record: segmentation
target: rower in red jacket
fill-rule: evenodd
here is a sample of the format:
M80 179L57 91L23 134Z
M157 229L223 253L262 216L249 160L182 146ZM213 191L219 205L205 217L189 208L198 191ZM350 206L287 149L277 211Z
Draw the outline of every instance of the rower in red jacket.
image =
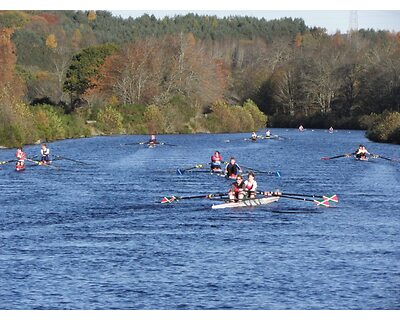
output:
M220 172L222 171L221 166L222 161L222 157L219 151L215 151L213 155L211 157L211 171L216 172Z
M25 152L24 152L22 147L20 148L18 148L16 154L17 161L16 164L16 169L17 171L21 171L21 170L25 169L25 162L26 156Z
M240 174L236 177L236 181L232 184L231 188L228 193L228 195L230 202L234 202L241 201L243 200L246 194L245 189L245 184L241 175Z

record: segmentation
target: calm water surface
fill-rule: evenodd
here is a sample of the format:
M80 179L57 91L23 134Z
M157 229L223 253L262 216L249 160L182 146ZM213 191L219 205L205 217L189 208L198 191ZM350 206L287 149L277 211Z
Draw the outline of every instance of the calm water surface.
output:
M122 145L128 142L145 141L148 136L119 136L60 141L49 144L52 153L86 161L92 165L86 166L65 160L54 162L58 169L28 165L26 172L16 173L12 164L0 166L1 209L0 225L0 309L400 309L400 198L400 164L378 159L361 163L347 157L323 162L321 157L353 152L359 143L365 144L371 153L400 158L400 146L369 142L361 131L338 131L332 134L322 130L300 132L296 130L276 129L272 133L284 136L286 140L266 140L253 143L241 140L228 143L223 140L245 138L250 134L216 135L164 135L158 139L177 146L164 145L151 149L141 145ZM307 202L285 199L271 205L245 209L210 210L214 201L203 199L186 200L166 205L159 203L163 196L200 194L227 191L230 182L222 178L205 174L176 175L175 170L207 162L215 149L220 150L225 160L234 155L240 164L266 171L281 171L282 177L256 175L260 190L279 190L292 193L338 194L340 202L337 208L321 208ZM0 150L0 161L13 158L16 150ZM39 154L40 146L30 146L25 149L29 155Z

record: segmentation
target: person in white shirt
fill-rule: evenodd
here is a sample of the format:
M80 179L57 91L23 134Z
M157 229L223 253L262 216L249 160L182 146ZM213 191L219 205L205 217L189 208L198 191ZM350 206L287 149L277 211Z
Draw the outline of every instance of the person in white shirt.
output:
M257 183L255 179L255 176L253 172L250 172L249 171L247 180L245 182L245 189L248 198L254 198L256 197L257 187Z

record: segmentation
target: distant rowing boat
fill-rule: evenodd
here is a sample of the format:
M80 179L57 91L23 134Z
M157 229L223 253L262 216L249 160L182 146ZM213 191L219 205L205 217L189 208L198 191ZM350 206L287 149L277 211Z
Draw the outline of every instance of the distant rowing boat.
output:
M280 197L273 196L271 197L266 197L253 199L249 199L241 201L235 202L227 202L225 203L212 205L212 209L237 208L235 207L251 207L268 204L271 203L278 201Z

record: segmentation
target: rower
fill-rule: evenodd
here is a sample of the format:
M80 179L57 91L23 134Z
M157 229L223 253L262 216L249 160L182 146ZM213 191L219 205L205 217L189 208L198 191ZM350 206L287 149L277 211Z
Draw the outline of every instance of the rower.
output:
M51 161L49 157L50 151L50 150L45 143L42 143L40 153L41 151L41 158L40 162L43 164L49 164Z
M225 169L225 175L229 178L236 178L236 177L242 170L238 164L237 165L236 160L233 156L232 158L231 156L230 161L226 166Z
M156 137L156 135L152 134L150 137L150 138L148 142L149 145L154 145L158 143Z
M301 124L298 129L300 130L298 131L304 131L304 128Z
M245 184L245 189L248 198L252 199L256 198L257 187L257 183L255 179L255 176L253 172L249 172L248 175L248 177L244 184Z
M271 135L271 133L269 129L267 129L265 137L266 136L268 139Z
M213 155L211 157L211 171L214 172L220 172L222 171L221 166L222 161L222 157L219 151L215 151Z
M367 158L367 153L368 155L370 154L366 148L366 147L361 144L358 147L358 148L354 154L357 159L366 160Z
M329 133L333 133L334 131L333 127L331 126L329 129Z
M245 185L242 177L239 173L239 175L237 175L236 180L232 185L228 193L229 201L232 202L242 201L244 198L246 194L245 189Z
M253 132L251 136L251 140L254 141L258 140L257 139L257 135L256 132Z
M27 157L26 156L25 152L24 152L22 147L21 147L17 149L16 156L17 160L16 164L16 168L17 170L21 170L25 168L25 164L24 162Z

